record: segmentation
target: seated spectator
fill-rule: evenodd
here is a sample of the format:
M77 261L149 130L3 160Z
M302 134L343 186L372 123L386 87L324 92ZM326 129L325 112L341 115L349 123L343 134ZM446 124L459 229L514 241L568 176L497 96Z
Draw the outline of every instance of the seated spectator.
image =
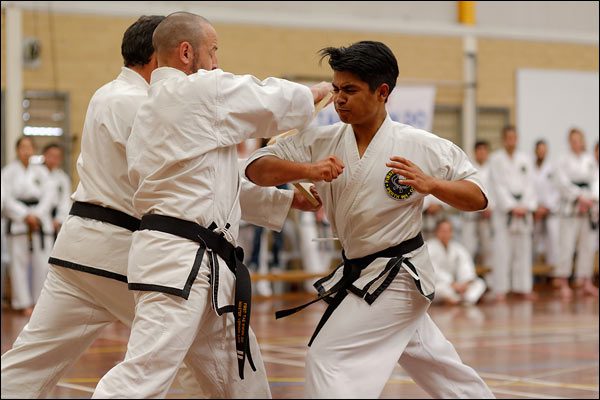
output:
M486 283L476 275L475 267L471 257L464 246L453 240L453 233L452 224L446 219L437 222L435 229L435 237L427 241L428 250L436 272L435 301L453 305L460 304L469 305L476 304L486 290Z

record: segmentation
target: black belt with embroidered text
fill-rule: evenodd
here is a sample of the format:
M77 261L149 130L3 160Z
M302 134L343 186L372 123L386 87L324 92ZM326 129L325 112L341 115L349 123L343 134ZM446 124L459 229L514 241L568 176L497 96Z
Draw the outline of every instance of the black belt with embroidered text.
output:
M416 274L416 267L402 256L423 246L424 242L421 233L397 245L363 257L354 259L347 259L344 251L342 252L343 262L343 274L340 280L328 290L322 290L316 298L309 302L294 308L276 311L276 320L293 314L322 299L329 304L317 326L308 344L310 346L324 325L331 315L347 295L349 291L364 299L370 304L388 287L397 275L403 262ZM371 284L388 273L382 284L372 293L368 293L369 285L360 290L352 285L360 276L361 271L378 258L391 258L384 270ZM330 279L335 272L317 281L314 286L322 289L322 283ZM422 292L419 281L416 281L418 289Z

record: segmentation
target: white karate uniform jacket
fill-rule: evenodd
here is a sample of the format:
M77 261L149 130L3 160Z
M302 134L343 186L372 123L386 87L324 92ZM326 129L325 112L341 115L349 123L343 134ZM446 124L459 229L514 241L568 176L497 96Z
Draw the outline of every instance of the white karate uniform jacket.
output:
M570 151L560 158L556 170L556 182L561 196L561 215L566 216L574 216L576 213L576 201L581 196L597 201L599 199L592 189L593 183L597 175L598 166L594 158L591 154L585 153L578 155ZM587 187L579 187L574 183L584 183L588 185Z
M133 196L134 214L140 216L153 213L184 219L208 227L214 222L229 241L236 243L240 218L240 177L236 144L252 137L268 137L309 124L314 110L312 94L307 87L288 81L271 78L261 81L249 75L237 76L218 69L211 71L201 70L191 76L169 66L153 70L148 100L139 108L127 146L128 173L132 185L137 188ZM185 286L192 272L198 244L189 240L155 230L142 230L134 233L129 259L128 275L129 285L131 289L164 291L185 297L191 288ZM224 262L219 262L219 304L233 304L234 276Z
M309 129L297 135L279 140L273 145L260 149L249 158L248 164L262 156L273 155L279 158L299 162L315 162L334 154L346 165L343 173L331 183L317 182L316 186L325 208L335 236L339 238L347 258L358 258L386 249L416 236L421 232L423 195L399 183L395 174L385 165L391 156L405 157L421 168L424 173L445 180L467 179L475 183L485 192L477 176L477 171L472 165L463 151L451 142L425 131L393 121L388 115L361 158L358 153L355 137L351 125L342 123ZM426 253L421 248L405 256L418 255L413 262L417 274L411 273L415 279L420 280L421 291L424 296L432 296L435 285L434 269ZM388 258L379 258L363 270L361 276L354 284L360 290L381 273L386 265ZM342 269L338 269L336 275L342 276ZM378 285L372 285L370 291L375 291ZM334 278L331 282L331 287L338 279Z
M140 74L124 66L119 76L96 91L89 104L82 137L81 153L76 164L80 180L72 199L76 201L87 202L111 208L139 218L132 204L134 189L127 176L126 146L137 110L148 95L149 85ZM50 263L95 274L126 282L128 255L131 243L131 232L124 228L100 221L70 215L61 228L54 247ZM242 217L252 223L276 230L280 230L287 215L293 196L292 192L274 189L266 190L244 180L240 200L244 206ZM72 250L77 245L85 245L78 251ZM270 209L270 214L265 218L265 209Z
M9 235L18 235L27 233L28 228L23 219L29 214L33 214L40 220L42 228L45 234L49 234L53 232L52 222L50 216L50 212L56 191L49 179L47 170L43 165L30 163L26 169L18 159L6 165L2 170L2 190L5 194L4 214L11 222ZM38 204L29 206L18 200L38 200Z
M558 212L560 207L560 193L557 186L555 177L557 173L555 166L546 159L539 168L534 165L532 174L533 178L533 184L536 195L538 205L541 205L547 208L553 214Z
M437 279L435 285L444 285L448 286L455 282L465 282L473 280L477 277L473 261L465 248L459 243L455 241L449 241L447 249L438 238L427 240L427 245L430 257L434 266Z

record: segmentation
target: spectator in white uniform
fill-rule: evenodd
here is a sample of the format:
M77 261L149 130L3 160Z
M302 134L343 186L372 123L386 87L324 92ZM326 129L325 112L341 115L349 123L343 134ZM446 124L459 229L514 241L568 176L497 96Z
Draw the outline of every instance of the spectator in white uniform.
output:
M482 183L488 191L488 206L483 210L478 212L474 212L461 213L462 220L460 242L464 245L474 261L482 264L487 267L491 267L492 263L493 248L492 243L492 224L491 219L493 204L493 192L490 186L490 175L488 159L489 157L489 143L484 140L480 140L475 143L474 150L474 159L473 164L479 171L479 175Z
M49 173L49 178L56 187L56 198L54 199L51 211L54 234L56 236L69 213L72 203L70 198L71 194L71 180L68 174L63 171L61 167L64 159L64 151L63 147L55 143L51 143L44 147L43 153L44 159L44 164L47 168Z
M451 305L461 304L470 305L476 304L486 290L486 283L477 276L473 260L464 246L453 239L453 233L452 224L447 220L442 220L437 223L435 231L435 237L427 241L427 246L436 275L436 282L435 287L436 295L433 301L444 302Z
M533 168L530 157L517 149L517 132L513 126L508 126L502 129L503 147L492 154L490 158L490 176L496 205L493 217L494 239L494 251L491 275L489 285L495 296L497 301L504 301L507 293L512 292L527 300L533 300L537 297L533 290L532 259L532 238L533 222L532 213L537 209L537 202L533 184L532 172Z
M11 284L12 307L29 317L40 294L48 269L48 256L52 245L53 231L50 212L55 196L55 189L48 177L48 172L44 166L37 164L30 163L30 158L34 155L35 149L32 138L24 136L17 141L16 150L18 159L10 163L2 169L2 191L6 191L5 208L4 212L8 220L7 234L9 243L10 257L9 269ZM28 280L31 273L31 286Z
M554 177L556 173L554 165L547 158L547 143L543 140L538 140L535 145L535 161L533 170L534 186L538 205L534 215L533 251L536 260L538 255L542 255L545 263L555 267L558 261L559 241L559 221L558 214L560 202L560 194L556 185Z
M577 254L574 276L576 286L581 288L584 295L598 296L598 289L592 282L593 269L594 265L596 232L598 225L593 216L594 204L598 202L598 192L593 188L598 175L598 166L592 155L585 152L585 137L579 129L573 128L568 135L570 151L560 158L557 168L557 182L561 195L559 241L561 245L557 267L553 271L553 283L560 291L560 296L568 301L572 296L572 290L569 285L569 279L572 272L574 255Z

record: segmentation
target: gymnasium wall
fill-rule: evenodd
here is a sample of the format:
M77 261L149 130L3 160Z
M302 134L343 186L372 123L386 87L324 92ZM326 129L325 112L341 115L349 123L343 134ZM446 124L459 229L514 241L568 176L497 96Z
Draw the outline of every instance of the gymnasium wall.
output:
M314 78L328 78L330 74L328 65L318 66L317 50L328 45L345 45L363 39L379 40L389 45L399 59L400 77L435 81L444 80L457 81L463 78L463 50L461 37L424 36L384 33L354 32L339 30L324 30L215 23L219 37L219 67L234 73L251 73L262 79L268 76ZM23 29L25 38L35 36L41 41L41 65L35 69L26 69L23 74L24 90L55 90L68 92L70 96L70 128L75 139L80 136L88 101L96 89L117 75L121 66L120 47L123 31L136 19L127 17L79 15L23 11ZM477 43L478 49L477 64L478 84L477 101L479 106L508 109L511 122L515 123L516 71L522 68L541 68L592 71L598 71L598 45L479 38ZM462 91L456 86L442 85L437 88L436 104L459 107L462 103ZM5 17L2 13L2 65L5 66ZM73 148L72 164L73 170L79 150L79 141L75 140ZM1 85L5 87L5 70L3 66Z

